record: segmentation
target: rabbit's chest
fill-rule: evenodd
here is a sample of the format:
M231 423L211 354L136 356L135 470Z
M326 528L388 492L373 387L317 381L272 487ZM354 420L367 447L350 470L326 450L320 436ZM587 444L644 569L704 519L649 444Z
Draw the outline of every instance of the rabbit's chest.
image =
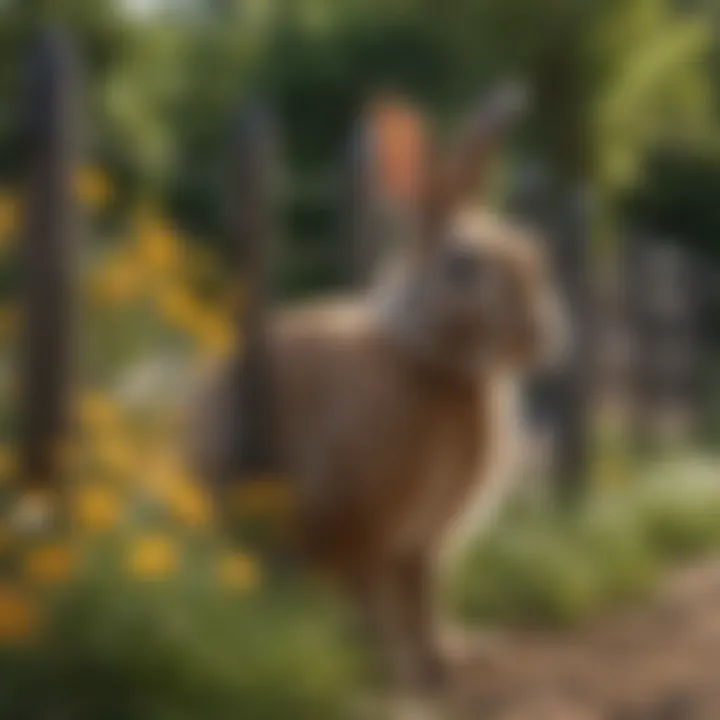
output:
M439 417L429 418L423 427L417 428L417 434L408 445L413 447L414 458L408 457L403 465L410 470L400 483L403 487L404 493L397 505L396 517L391 524L392 545L401 552L437 539L462 512L478 483L482 481L482 469L487 453L488 438L483 409L479 403L465 400L447 409Z

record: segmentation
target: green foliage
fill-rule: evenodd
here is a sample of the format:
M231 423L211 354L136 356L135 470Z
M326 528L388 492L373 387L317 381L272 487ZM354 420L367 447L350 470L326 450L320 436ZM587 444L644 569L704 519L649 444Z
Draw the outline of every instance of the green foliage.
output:
M6 0L0 14L0 98L5 109L0 116L0 174L15 177L19 168L23 70L29 41L45 6L74 33L85 65L93 151L118 181L120 192L161 195L184 226L222 252L227 197L226 158L234 107L251 92L261 92L277 106L289 174L282 181L281 216L289 231L282 237L282 289L294 293L344 280L341 166L348 130L368 93L380 86L397 88L416 97L442 117L466 108L491 80L514 73L528 81L536 97L527 135L534 154L561 176L581 174L609 197L636 184L644 157L669 133L708 132L713 90L710 25L702 11L689 12L670 0L592 0L588 2L516 0L458 0L450 8L423 0L404 0L398 3L316 0L289 3L239 0L163 2L152 12L132 15L115 1L56 0L46 3Z
M89 113L88 129L92 131L86 139L86 146L116 170L122 168L136 178L152 178L167 170L167 143L170 137L162 113L167 104L176 75L172 56L177 49L173 29L161 26L148 26L135 22L124 12L120 3L110 1L60 0L43 3L10 0L4 4L0 18L0 96L6 109L0 128L0 154L3 176L17 176L22 157L22 145L17 143L23 132L26 71L37 29L48 19L67 29L76 45L78 56L82 62L82 82L86 101L81 108Z
M657 233L670 238L682 238L687 245L703 253L720 257L720 208L716 200L720 195L720 153L704 147L697 147L693 149L667 149L654 153L645 164L642 184L626 196L625 207L634 224L641 227L646 232Z
M672 560L687 558L720 546L720 497L711 466L705 466L699 461L695 461L695 467L684 467L681 461L670 461L660 468L654 490L638 493L637 510L649 542L660 557Z
M474 544L453 575L450 587L452 601L462 616L473 622L496 621L513 624L562 625L577 623L610 604L633 597L650 589L661 568L671 562L720 548L720 491L712 475L712 463L679 461L653 467L646 477L633 486L611 492L605 491L588 499L583 509L572 515L547 507L517 510L502 521L490 536Z
M214 567L211 554L196 551L192 562L185 556L182 572L173 577L139 579L127 576L126 568L110 553L54 596L50 616L38 640L17 649L5 648L0 655L0 715L20 719L56 717L68 720L169 720L222 719L284 720L289 717L312 720L353 718L360 664L344 642L341 615L333 603L293 585L267 587L239 595L221 587L209 569Z
M72 410L82 442L68 449L68 474L51 537L16 532L18 454L10 442L16 431L17 409L11 401L12 382L3 373L0 406L4 443L0 448L0 683L0 717L27 720L53 717L64 720L229 720L242 717L254 720L350 720L361 688L365 669L349 637L344 608L332 597L304 584L293 574L227 539L209 491L189 475L177 438L172 403L191 383L186 372L176 375L171 360L198 358L205 330L209 329L215 354L219 319L222 347L228 338L222 310L200 292L206 281L217 288L214 264L177 234L172 223L150 211L137 209L124 234L84 248L78 291L82 300L82 387ZM156 379L133 390L124 379L150 367ZM15 340L8 336L0 349L0 362L6 362ZM43 556L38 550L61 551Z
M625 3L606 3L609 9L596 28L596 49L601 58L601 77L591 109L597 167L597 180L604 190L613 192L636 185L644 156L661 142L670 138L676 142L678 131L685 137L707 132L712 120L712 76L708 73L712 36L707 19L699 13L684 12L666 0L636 0Z
M611 598L629 597L643 588L653 575L652 558L647 548L631 527L606 518L570 519L547 512L531 517L519 516L473 550L454 581L457 607L461 615L472 621L496 621L513 623L562 625L574 623L588 617Z

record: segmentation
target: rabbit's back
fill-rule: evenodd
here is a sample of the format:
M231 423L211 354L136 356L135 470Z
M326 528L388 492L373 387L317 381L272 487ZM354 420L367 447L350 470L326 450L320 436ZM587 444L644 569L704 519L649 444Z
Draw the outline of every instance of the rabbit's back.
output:
M277 315L272 334L272 348L277 378L280 429L285 457L295 482L299 485L306 535L314 553L400 550L436 540L447 524L461 510L489 452L490 412L487 389L478 381L459 378L418 362L413 356L400 348L380 329L366 303L349 301L317 304Z

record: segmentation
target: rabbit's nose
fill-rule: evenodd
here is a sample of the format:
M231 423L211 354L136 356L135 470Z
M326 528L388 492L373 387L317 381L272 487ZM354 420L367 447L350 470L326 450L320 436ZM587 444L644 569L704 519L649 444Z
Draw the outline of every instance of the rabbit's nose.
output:
M446 271L448 279L453 283L465 285L469 285L477 280L481 272L481 267L482 263L476 253L469 249L455 249L448 257L446 263Z

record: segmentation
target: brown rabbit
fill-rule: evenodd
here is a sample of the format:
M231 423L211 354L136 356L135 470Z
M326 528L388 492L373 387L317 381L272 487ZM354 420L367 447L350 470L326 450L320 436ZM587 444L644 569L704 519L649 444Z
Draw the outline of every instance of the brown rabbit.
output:
M560 315L544 256L532 240L521 230L491 214L466 208L485 165L488 151L514 110L512 98L500 93L473 119L444 164L430 151L424 132L416 132L415 152L424 154L410 175L399 172L391 155L376 158L386 166L387 193L412 221L412 237L383 265L378 284L361 297L315 303L279 313L272 318L269 336L274 369L281 449L292 481L296 483L299 506L299 550L309 563L332 572L358 599L401 671L422 682L438 677L443 667L436 643L432 603L435 570L440 548L494 468L506 439L504 388L549 353L559 339ZM218 371L198 406L193 444L194 462L201 472L212 476L225 446L234 441L227 431L230 373L227 368ZM375 150L380 156L387 150L380 132ZM396 108L407 119L415 118L408 109Z

